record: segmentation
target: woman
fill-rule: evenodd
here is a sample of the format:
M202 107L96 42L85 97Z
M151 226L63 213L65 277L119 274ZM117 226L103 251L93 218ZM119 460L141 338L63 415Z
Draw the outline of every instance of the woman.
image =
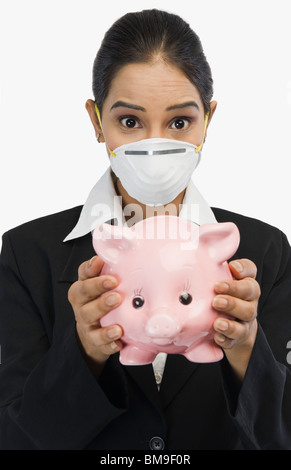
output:
M139 178L139 172L128 171L116 154L120 146L163 139L185 142L200 152L217 104L212 100L212 76L198 37L180 17L160 11L151 10L126 15L116 22L107 33L95 60L93 71L93 90L96 101L88 100L86 106L98 140L105 143L114 173L108 170L92 190L85 205L25 224L4 234L1 259L0 316L0 338L2 346L0 440L2 449L291 449L291 407L288 402L291 384L286 347L291 335L291 271L290 248L285 235L275 228L261 222L219 209L210 209L187 176L184 186L175 192L162 185L162 193L151 193L148 183ZM216 284L213 306L220 314L229 314L229 321L219 317L214 324L216 343L224 350L224 359L218 363L195 364L178 355L159 356L153 365L123 367L117 358L122 345L122 330L117 324L101 329L100 318L121 303L117 278L101 275L102 262L92 249L91 229L99 223L114 219L129 222L132 204L137 207L140 219L164 210L179 215L193 204L199 204L199 223L232 221L238 226L241 237L239 249L229 264L234 280ZM178 165L176 158L174 163L184 177L188 170Z

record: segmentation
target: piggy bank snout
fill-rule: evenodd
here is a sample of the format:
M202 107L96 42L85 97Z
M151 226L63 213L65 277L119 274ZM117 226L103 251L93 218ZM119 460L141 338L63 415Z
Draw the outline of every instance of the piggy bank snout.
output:
M159 339L157 338L164 339L162 338L169 339L173 338L179 333L181 329L179 324L176 319L164 313L159 313L161 314L156 314L151 317L147 323L146 327L146 331L147 335L153 339Z

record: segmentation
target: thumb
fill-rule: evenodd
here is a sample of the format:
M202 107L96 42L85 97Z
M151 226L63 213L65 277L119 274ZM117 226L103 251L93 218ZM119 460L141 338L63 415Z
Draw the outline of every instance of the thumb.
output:
M100 273L104 264L103 260L99 257L96 255L91 258L91 259L86 261L79 266L78 273L78 280L82 280L81 281L98 276Z

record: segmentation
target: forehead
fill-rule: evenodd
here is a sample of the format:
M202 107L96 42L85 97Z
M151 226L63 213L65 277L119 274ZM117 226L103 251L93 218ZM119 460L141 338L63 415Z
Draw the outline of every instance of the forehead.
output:
M154 63L136 64L126 65L120 70L112 81L109 92L104 104L111 107L114 102L118 100L126 100L138 105L143 106L147 109L153 98L155 99L155 107L157 107L157 99L161 106L165 107L183 101L195 99L201 109L202 107L202 102L198 91L194 84L190 81L180 69L162 61L158 61Z

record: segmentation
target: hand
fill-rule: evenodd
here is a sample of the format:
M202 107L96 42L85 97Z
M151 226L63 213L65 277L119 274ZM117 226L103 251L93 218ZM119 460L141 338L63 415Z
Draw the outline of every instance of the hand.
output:
M122 346L120 339L123 333L121 327L117 325L101 328L100 323L101 317L118 306L121 302L121 296L116 292L111 292L118 284L117 278L109 275L99 275L103 265L103 261L97 256L80 265L78 272L78 280L70 288L68 294L68 298L74 310L77 331L81 346L89 366L95 375L99 374L110 355L120 350ZM107 292L107 295L101 295Z
M257 307L260 294L260 287L256 280L257 269L254 263L246 258L228 263L234 279L221 282L215 285L215 290L217 294L213 301L213 306L217 311L228 315L234 319L217 318L213 326L216 332L214 339L217 344L223 348L225 355L233 370L237 379L242 382L249 362L255 341L257 332Z

